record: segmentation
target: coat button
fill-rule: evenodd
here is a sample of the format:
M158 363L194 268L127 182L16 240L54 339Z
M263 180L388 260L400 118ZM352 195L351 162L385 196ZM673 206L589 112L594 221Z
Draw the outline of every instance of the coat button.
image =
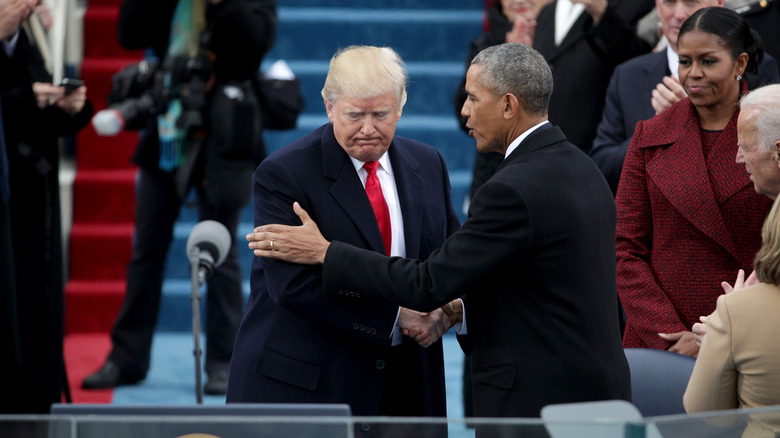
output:
M375 335L376 333L377 335L377 330L374 328L371 329L371 334Z
M367 432L371 429L371 425L367 423L362 423L360 427L361 427L362 431Z
M381 359L380 359L376 361L376 365L377 369L381 369L380 370L385 368L385 361Z
M353 328L357 330L358 328L359 330L359 324L357 323L353 323Z

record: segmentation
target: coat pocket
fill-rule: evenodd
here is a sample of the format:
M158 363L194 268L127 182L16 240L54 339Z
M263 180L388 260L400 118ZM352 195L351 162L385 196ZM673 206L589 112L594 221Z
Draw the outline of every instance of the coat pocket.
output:
M472 374L473 379L481 383L501 389L508 390L514 387L516 373L518 368L514 365L496 365L486 367L473 371Z
M256 367L257 372L269 378L297 387L311 391L316 390L319 383L320 375L321 371L319 366L311 363L305 362L299 359L291 357L273 350L264 349L261 354Z

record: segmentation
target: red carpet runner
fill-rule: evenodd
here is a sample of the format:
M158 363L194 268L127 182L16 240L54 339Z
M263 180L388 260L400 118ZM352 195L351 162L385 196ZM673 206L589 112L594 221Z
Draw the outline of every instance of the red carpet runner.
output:
M99 137L89 125L79 133L77 140L76 175L73 187L73 225L70 233L69 262L69 279L65 289L65 359L73 402L78 403L111 403L112 391L85 391L81 389L81 382L85 376L97 370L103 362L110 348L109 332L124 296L126 266L131 253L131 241L133 230L135 169L129 161L137 139L136 132L126 132L111 138ZM88 89L88 97L97 111L104 109L111 86L111 76L122 67L141 58L143 52L123 50L117 42L117 19L120 0L91 0L84 16L84 58L81 68L81 76Z

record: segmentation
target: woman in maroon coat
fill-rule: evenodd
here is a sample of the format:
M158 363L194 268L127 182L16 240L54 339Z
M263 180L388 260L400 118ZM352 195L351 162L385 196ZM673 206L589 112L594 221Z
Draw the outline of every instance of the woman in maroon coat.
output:
M694 356L699 352L690 329L700 315L708 315L714 310L717 297L723 292L720 282L733 278L738 269L748 270L760 245L760 229L772 202L755 193L748 174L736 163L738 99L747 89L742 79L745 70L755 72L763 54L761 39L750 30L744 19L727 8L711 7L697 11L681 27L678 39L680 80L689 96L650 120L639 122L628 150L617 195L617 286L627 317L623 346L662 349Z

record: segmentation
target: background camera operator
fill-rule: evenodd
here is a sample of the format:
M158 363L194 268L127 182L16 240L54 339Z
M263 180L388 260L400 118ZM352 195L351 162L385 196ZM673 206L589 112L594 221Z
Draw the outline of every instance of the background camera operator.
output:
M146 121L133 159L140 167L136 196L136 228L133 255L128 267L126 297L112 331L113 348L101 370L83 380L83 388L106 388L135 383L145 378L149 365L152 339L159 308L165 260L181 204L190 187L197 188L199 219L220 221L235 236L241 210L251 198L251 173L264 155L260 131L262 122L256 98L251 91L251 82L257 75L262 58L272 45L276 26L276 6L274 0L125 0L121 5L118 29L120 43L128 49L151 48L161 61L146 99L135 100L130 113ZM227 259L208 280L206 327L207 334L205 367L208 378L203 391L208 394L224 394L235 335L243 313L242 279L237 253L238 245L234 242ZM121 122L127 128L133 128L133 119Z

